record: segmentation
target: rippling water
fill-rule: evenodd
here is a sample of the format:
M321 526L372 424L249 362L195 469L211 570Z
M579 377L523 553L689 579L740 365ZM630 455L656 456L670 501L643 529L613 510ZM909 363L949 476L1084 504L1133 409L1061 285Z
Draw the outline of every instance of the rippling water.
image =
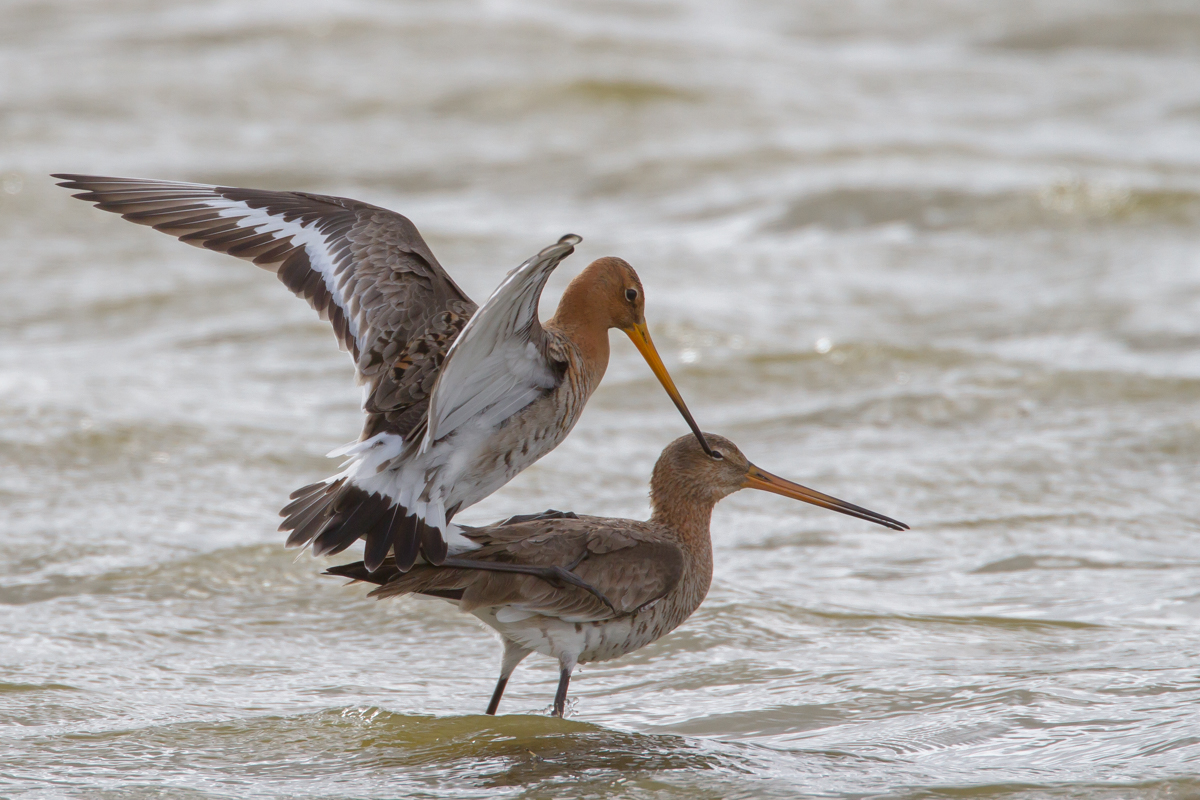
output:
M0 509L0 796L28 798L471 797L754 798L833 797L1184 798L1200 796L1200 65L1200 10L1170 1L912 2L196 2L0 2ZM568 230L586 238L547 291L547 304L590 258L618 253L641 271L656 340L703 427L729 435L762 467L912 523L902 535L755 492L733 496L714 515L717 570L709 600L679 632L629 657L579 671L569 720L548 719L556 667L535 656L516 672L499 719L483 718L499 650L479 626L438 601L376 602L319 574L325 563L284 550L274 514L289 491L331 471L322 454L358 434L358 390L325 325L265 272L179 243L74 202L45 176L52 171L92 172L343 193L410 215L466 291L482 299L509 268ZM644 515L649 468L661 447L686 429L630 345L615 339L611 371L569 441L463 519L475 522L554 507L611 515Z

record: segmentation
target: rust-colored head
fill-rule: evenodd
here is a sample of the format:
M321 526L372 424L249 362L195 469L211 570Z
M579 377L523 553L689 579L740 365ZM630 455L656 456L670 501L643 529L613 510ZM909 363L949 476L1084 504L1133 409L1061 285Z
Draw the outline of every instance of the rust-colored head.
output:
M711 448L706 452L693 437L680 437L665 448L655 466L651 483L652 504L656 508L683 499L711 505L742 488L753 488L778 494L872 522L897 530L907 530L909 526L891 518L788 481L758 468L745 457L732 441L707 432L704 436Z
M574 279L564 296L564 301L576 289L582 289L590 316L601 318L607 329L616 328L626 331L640 325L645 326L644 310L645 306L644 291L638 275L624 259L609 256L595 260Z
M554 323L561 329L602 328L603 332L615 327L625 333L642 355L688 424L702 449L707 452L709 447L664 365L650 337L644 315L645 301L643 287L637 274L627 262L617 257L604 257L594 261L572 281L563 295Z

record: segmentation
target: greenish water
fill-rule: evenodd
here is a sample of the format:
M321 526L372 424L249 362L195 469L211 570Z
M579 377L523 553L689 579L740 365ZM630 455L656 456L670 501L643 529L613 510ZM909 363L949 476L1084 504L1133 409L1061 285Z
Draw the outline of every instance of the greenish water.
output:
M1179 800L1200 797L1200 12L1169 2L426 2L0 2L0 790L0 798L945 798ZM332 471L323 454L357 435L359 391L326 326L269 275L71 201L46 175L67 170L342 193L408 214L467 293L483 299L509 268L569 230L585 239L547 291L547 312L568 279L595 256L621 254L641 273L653 336L703 428L730 436L761 467L911 523L902 534L748 491L724 501L713 518L716 574L708 601L676 634L623 659L579 670L567 721L548 718L556 666L533 657L514 674L499 718L481 716L497 673L498 647L485 630L439 601L376 602L320 573L326 563L283 549L275 514L290 491ZM601 515L643 516L650 465L684 425L632 348L614 338L612 367L570 439L463 519L473 523L554 507Z

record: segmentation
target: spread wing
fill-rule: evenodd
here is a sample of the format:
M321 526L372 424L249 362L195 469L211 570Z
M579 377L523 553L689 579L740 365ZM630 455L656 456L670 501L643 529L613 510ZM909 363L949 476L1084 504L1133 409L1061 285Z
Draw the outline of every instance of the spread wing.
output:
M489 427L496 426L558 384L566 365L554 361L546 352L546 336L538 318L538 306L546 281L560 262L572 253L582 238L567 234L555 244L544 249L511 272L467 324L450 349L433 389L428 416L429 422L422 448L427 449L435 441L446 437L469 421L482 422Z
M340 345L353 356L360 383L365 383L364 410L368 416L363 439L384 431L405 436L423 420L441 363L476 307L439 264L409 219L383 208L344 198L296 192L267 191L178 182L60 174L61 186L80 191L75 196L136 223L151 226L190 244L233 255L276 273L282 282L331 323Z
M466 535L482 546L466 555L472 561L545 567L556 566L570 570L609 599L618 614L629 614L667 594L680 582L685 557L677 545L653 535L648 524L628 520L583 517L572 520L541 521L466 530ZM390 560L371 573L360 562L330 569L329 573L381 585L372 594L383 597L415 593L457 599L464 611L480 608L506 609L523 615L538 614L575 621L595 621L612 618L615 614L599 598L581 588L556 584L535 576L482 570L418 565L408 572L399 572Z
M340 552L359 538L367 539L366 562L375 567L398 541L396 553L411 565L419 546L432 561L441 561L448 548L440 531L447 510L439 505L431 528L420 505L410 510L399 503L402 494L413 486L403 485L393 463L424 437L425 444L455 431L469 419L494 428L561 380L562 366L546 357L546 336L537 319L538 299L550 273L580 239L568 236L515 270L489 300L479 323L469 326L477 307L443 270L412 223L400 214L351 199L298 192L279 192L166 181L56 174L79 198L200 247L237 256L271 271L330 322L342 347L352 355L364 394L365 425L359 442L339 452L349 460L340 474L297 490L283 512L289 547L313 544L315 553ZM453 352L450 374L438 377ZM452 346L465 330L467 339L460 348Z

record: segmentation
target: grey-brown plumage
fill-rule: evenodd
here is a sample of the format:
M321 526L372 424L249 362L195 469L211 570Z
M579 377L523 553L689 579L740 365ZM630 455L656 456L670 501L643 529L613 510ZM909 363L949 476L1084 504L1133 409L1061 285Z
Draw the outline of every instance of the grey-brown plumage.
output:
M561 673L554 713L562 715L568 681L576 664L616 658L659 639L684 622L701 604L710 586L713 564L709 526L713 507L722 498L741 488L763 489L901 530L907 525L779 478L754 467L729 439L705 433L712 450L707 454L695 437L683 437L668 445L656 463L651 482L652 517L646 521L596 517L565 518L558 516L463 530L479 547L469 553L469 562L561 569L587 586L565 582L545 573L509 574L456 566L419 565L405 574L388 562L372 573L360 562L330 569L328 573L380 585L370 594L381 597L421 594L450 600L497 631L505 647L500 679L487 712L494 713L513 668L533 651L558 659Z
M644 293L635 271L619 258L595 260L567 287L555 317L543 326L537 316L538 303L549 275L581 239L569 234L514 269L480 308L447 276L409 219L386 209L346 198L163 181L58 174L79 198L192 244L246 259L273 272L331 323L341 345L352 354L364 393L365 422L359 441L333 454L347 457L341 473L293 492L279 529L289 531L288 546L312 545L315 554L336 553L365 538L364 564L373 571L390 552L398 569L406 569L423 557L434 564L476 545L450 523L456 512L484 498L555 447L568 435L608 365L608 330L617 327L630 336L697 435L698 430L653 347L644 320Z
M676 586L685 569L683 554L671 532L649 522L586 516L463 529L481 547L469 553L472 561L563 567L604 594L611 604L611 609L598 597L578 588L563 592L563 588L530 576L462 569L417 567L403 574L388 561L368 579L383 586L371 593L380 598L408 594L451 593L464 613L487 607L526 605L557 616L599 618L632 612ZM357 564L330 569L330 573L368 580Z

